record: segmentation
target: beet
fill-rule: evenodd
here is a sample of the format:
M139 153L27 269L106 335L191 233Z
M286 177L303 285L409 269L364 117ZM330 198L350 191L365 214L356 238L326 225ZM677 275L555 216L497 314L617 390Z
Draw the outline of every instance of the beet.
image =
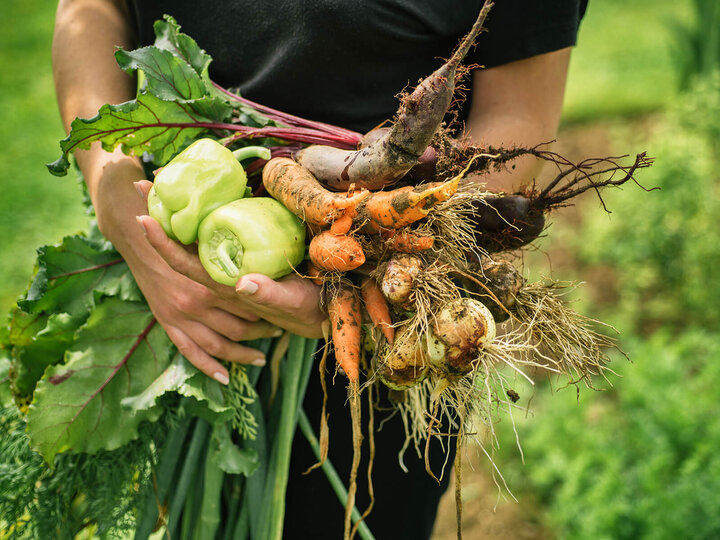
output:
M420 83L413 92L402 99L395 121L388 131L366 147L353 151L342 150L322 145L312 145L298 152L295 157L298 162L309 170L328 188L340 191L348 189L351 184L373 190L381 189L398 181L415 165L424 153L441 125L453 98L457 68L482 30L484 21L493 4L486 1L470 31L447 62Z

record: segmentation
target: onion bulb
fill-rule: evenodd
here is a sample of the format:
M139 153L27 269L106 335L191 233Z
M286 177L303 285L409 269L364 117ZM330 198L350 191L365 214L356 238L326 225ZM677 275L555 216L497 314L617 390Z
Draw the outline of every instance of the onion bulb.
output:
M483 347L494 339L496 334L495 322L488 308L480 302L471 298L462 298L452 301L445 305L437 314L428 333L427 355L431 363L448 378L459 378L471 372L475 361L479 356Z
M395 390L403 390L411 387L424 380L428 373L430 365L421 340L409 333L408 326L400 326L396 331L394 345L388 348L383 360L377 368L376 373L379 379L388 387Z

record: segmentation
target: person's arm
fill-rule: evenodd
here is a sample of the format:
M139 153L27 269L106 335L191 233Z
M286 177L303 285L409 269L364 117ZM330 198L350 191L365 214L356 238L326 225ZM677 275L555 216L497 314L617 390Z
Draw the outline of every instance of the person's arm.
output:
M101 232L111 241L126 260L153 313L178 348L198 369L222 382L227 382L228 372L217 359L248 363L264 363L263 354L236 342L277 334L279 325L300 334L315 337L321 335L320 324L325 317L320 310L318 287L308 282L279 284L261 276L249 281L257 286L252 294L238 295L233 288L216 284L208 278L195 254L167 238L157 223L149 217L135 218L147 214L145 198L147 183L140 183L140 195L134 184L145 177L139 161L118 151L105 153L96 142L91 150L77 152L76 156L90 193ZM60 112L67 131L74 117L92 117L103 104L127 101L135 96L135 82L117 66L113 55L117 46L131 48L134 44L124 1L61 0L58 6L53 44L53 68Z
M571 48L559 50L488 69L479 69L473 75L472 100L465 132L477 143L508 147L517 146L532 147L555 139L560 119ZM512 193L538 179L544 162L532 157L524 157L514 161L515 168L499 173L494 172L478 178L492 190Z

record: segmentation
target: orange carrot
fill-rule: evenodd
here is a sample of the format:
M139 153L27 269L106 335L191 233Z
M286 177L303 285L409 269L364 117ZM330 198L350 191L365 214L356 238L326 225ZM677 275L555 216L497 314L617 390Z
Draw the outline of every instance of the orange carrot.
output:
M337 363L343 370L350 381L357 383L359 379L359 372L361 349L361 310L359 298L353 286L343 282L331 297L328 306L328 313L331 325L331 334Z
M394 343L394 329L388 304L379 286L375 280L368 277L363 280L361 287L362 297L367 311L374 325L380 329L390 345Z
M350 540L351 532L351 517L355 502L355 497L357 486L357 472L360 464L362 439L361 420L360 393L359 389L361 350L361 305L355 288L349 282L341 282L330 298L328 309L332 339L337 365L342 368L349 380L348 389L349 406L351 414L353 441L353 457L348 484L348 495L345 512L344 540Z
M325 280L324 279L324 272L317 267L316 265L311 262L308 262L307 269L307 277L312 280L315 284L319 285L323 285Z
M365 262L365 255L358 241L351 236L335 234L329 230L316 235L311 241L309 247L309 256L312 263L322 270L346 272L359 267Z
M374 192L357 206L357 216L354 221L359 226L361 231L367 233L377 233L383 230L400 228L411 224L426 217L432 207L448 199L457 192L460 176L451 180L442 183L438 182L417 186L408 186L389 191Z
M341 217L334 221L331 226L331 230L335 235L347 234L351 229L353 222L353 220L357 213L354 209L348 208Z
M329 225L343 217L347 209L354 209L359 203L370 195L370 191L364 190L354 191L350 193L333 193L322 187L312 174L303 167L291 159L279 157L269 161L263 168L263 184L270 195L279 201L298 217L309 223L319 225Z
M392 230L388 232L381 233L385 239L385 245L391 252L410 253L415 253L433 248L434 242L434 238L420 235L408 230Z

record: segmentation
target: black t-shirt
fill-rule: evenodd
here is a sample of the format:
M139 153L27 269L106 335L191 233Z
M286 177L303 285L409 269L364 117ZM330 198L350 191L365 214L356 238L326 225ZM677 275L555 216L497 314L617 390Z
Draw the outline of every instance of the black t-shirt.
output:
M311 119L323 121L364 132L392 117L398 105L397 95L434 71L451 52L476 19L483 0L358 0L351 2L336 0L268 0L248 2L223 0L205 3L185 0L132 0L130 4L136 23L139 44L153 43L152 23L166 13L172 14L185 31L215 59L210 67L210 77L225 87L238 87L244 96L267 105ZM491 67L574 45L580 20L584 14L588 0L496 0L485 25L488 31L482 34L466 62Z

